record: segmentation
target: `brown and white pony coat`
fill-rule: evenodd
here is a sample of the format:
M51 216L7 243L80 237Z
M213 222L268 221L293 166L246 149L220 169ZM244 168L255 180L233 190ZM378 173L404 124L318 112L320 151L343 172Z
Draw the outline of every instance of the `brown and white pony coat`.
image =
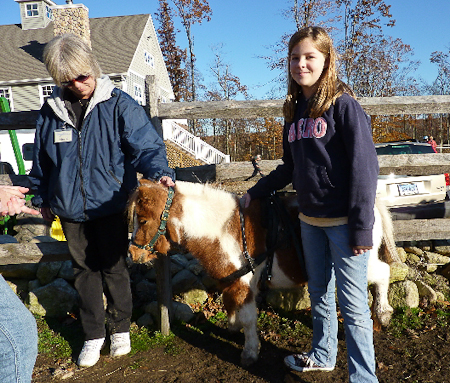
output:
M228 276L246 264L243 254L242 236L239 211L239 201L236 196L223 190L206 185L177 181L175 191L166 226L167 232L156 241L153 251L166 254L173 243L181 245L200 261L204 269L209 275L218 280ZM229 327L232 331L244 327L245 343L241 358L242 364L247 365L257 360L259 351L259 342L257 332L257 309L255 299L258 292L258 282L262 269L266 266L264 262L256 268L254 275L250 272L233 281L221 284L224 306L228 313ZM134 245L145 246L153 239L161 221L161 214L165 206L169 190L162 185L146 180L141 180L141 185L130 198L129 213L134 220L135 228L129 251L134 262L146 262L156 257L155 254ZM378 251L384 238L388 251L387 262L397 261L398 257L392 235L392 223L386 209L375 207L376 220L374 228L374 250L369 260L368 275L369 283L373 283L376 288L374 309L381 323L388 324L392 311L387 298L390 273L389 265L378 259ZM300 263L292 246L277 249L273 260L272 277L268 286L279 288L292 288L305 284L300 267ZM266 230L261 223L263 219L259 200L254 200L244 212L245 232L248 252L253 258L266 250ZM297 216L295 198L288 198L288 210Z

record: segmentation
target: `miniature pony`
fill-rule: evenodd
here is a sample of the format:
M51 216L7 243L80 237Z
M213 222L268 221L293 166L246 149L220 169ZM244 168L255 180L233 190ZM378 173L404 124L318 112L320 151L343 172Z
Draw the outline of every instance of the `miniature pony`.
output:
M266 264L266 260L255 266L254 274L251 270L239 274L234 278L230 278L248 265L249 261L244 257L244 246L252 260L266 251L266 240L267 230L263 224L264 218L261 200L253 200L248 208L243 211L243 232L241 223L239 200L235 195L208 185L177 181L169 208L167 201L168 197L168 189L152 181L140 180L140 186L130 198L129 213L134 220L135 228L129 251L134 262L147 262L156 257L156 253L167 254L172 244L179 244L198 259L207 273L219 281L223 294L223 302L228 315L230 331L243 328L245 337L244 349L241 354L241 363L245 366L257 361L259 352L259 341L257 333L257 307L255 299L258 293L260 275ZM384 325L388 324L393 310L388 301L387 294L389 285L390 271L389 265L378 258L378 251L384 239L386 254L386 261L390 263L398 260L392 233L392 222L386 208L376 203L373 235L374 245L368 265L368 282L375 284L374 308L379 321ZM293 246L282 246L275 249L269 287L284 288L294 288L306 283L299 259ZM284 204L293 217L297 217L296 197L284 198ZM161 231L162 216L166 230ZM296 229L300 239L299 224Z

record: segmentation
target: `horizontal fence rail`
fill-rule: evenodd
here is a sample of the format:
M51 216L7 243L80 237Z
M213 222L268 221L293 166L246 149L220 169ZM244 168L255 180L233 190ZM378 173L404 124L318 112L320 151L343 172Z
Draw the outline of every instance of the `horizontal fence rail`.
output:
M284 100L256 100L254 101L224 101L160 103L151 111L152 117L158 117L162 119L191 119L212 118L235 119L241 118L276 117L282 117L282 108ZM450 95L434 95L432 96L405 96L383 97L363 97L358 99L365 111L370 115L388 115L450 113ZM39 111L22 112L0 113L0 130L9 130L34 128Z

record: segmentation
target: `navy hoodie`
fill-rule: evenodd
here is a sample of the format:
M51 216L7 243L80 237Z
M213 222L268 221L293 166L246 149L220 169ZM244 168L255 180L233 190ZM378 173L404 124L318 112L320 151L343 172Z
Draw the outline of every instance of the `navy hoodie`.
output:
M379 167L371 132L370 119L356 100L349 95L344 93L321 117L314 119L306 117L307 102L301 95L298 102L294 122L285 124L283 136L283 163L248 191L252 198L267 196L271 191L280 189L292 182L298 194L299 211L308 217L327 218L348 217L350 233L350 246L372 246L372 229L374 221L374 205Z

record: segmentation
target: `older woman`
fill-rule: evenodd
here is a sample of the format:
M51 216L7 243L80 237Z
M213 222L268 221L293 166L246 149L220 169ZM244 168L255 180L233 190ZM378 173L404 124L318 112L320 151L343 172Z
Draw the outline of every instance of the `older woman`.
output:
M165 186L173 186L174 171L168 167L164 144L142 108L129 95L115 87L107 76L103 75L97 61L88 45L79 37L69 34L64 34L56 37L47 44L44 51L44 61L49 73L57 85L52 94L41 109L37 124L33 165L30 175L36 187L33 203L41 208L44 219L52 220L55 215L59 216L72 258L75 277L75 285L80 297L80 316L85 336L85 342L78 360L80 366L88 367L97 363L106 336L105 315L111 343L110 352L112 356L124 355L130 351L129 327L132 309L132 299L126 260L128 241L128 233L124 213L129 193L137 186L137 172L143 173L144 178L157 180ZM106 313L103 302L103 293L107 300Z

